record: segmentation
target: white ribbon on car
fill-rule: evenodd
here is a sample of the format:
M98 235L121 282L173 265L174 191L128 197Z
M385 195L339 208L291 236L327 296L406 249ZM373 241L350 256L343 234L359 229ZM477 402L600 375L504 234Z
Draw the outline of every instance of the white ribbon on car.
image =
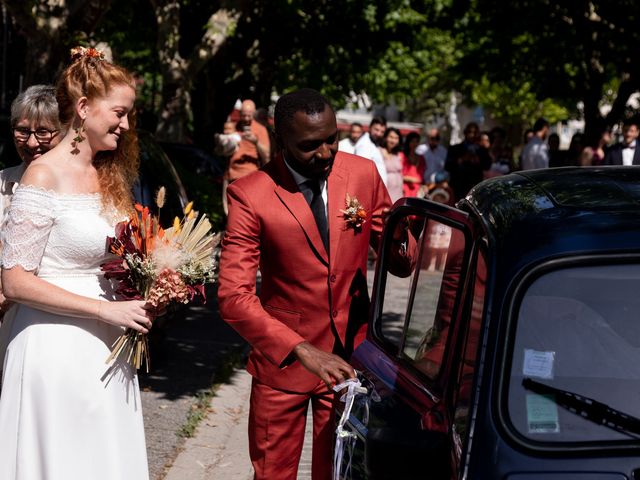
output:
M350 474L353 449L357 437L355 433L348 431L344 427L350 415L355 398L359 394L367 394L367 389L361 386L360 381L356 378L351 378L340 384L333 387L334 391L339 392L346 388L346 393L341 396L340 401L344 402L345 406L343 412L336 429L336 443L334 451L334 469L333 480L341 480L341 468L345 450L347 450L349 459L348 463L344 471L344 479L347 479Z

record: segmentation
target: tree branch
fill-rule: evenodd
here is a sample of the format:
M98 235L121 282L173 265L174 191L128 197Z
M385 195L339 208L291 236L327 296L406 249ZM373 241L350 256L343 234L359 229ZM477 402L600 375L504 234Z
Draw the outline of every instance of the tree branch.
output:
M630 75L628 79L623 80L620 85L615 99L613 102L611 110L608 113L605 119L606 125L610 127L619 122L623 117L627 102L632 94L636 92L640 89L640 83L635 75Z
M180 2L173 0L150 0L155 12L158 29L157 45L159 61L163 67L162 70L165 81L174 82L179 82L183 76L186 68L185 61L180 54L179 50L180 28Z
M9 14L13 19L16 24L26 31L34 32L38 30L36 19L32 13L28 3L23 0L2 0L2 2L5 6Z
M207 24L207 28L202 38L192 51L187 63L187 77L193 79L202 69L218 52L227 39L234 34L236 27L241 16L240 12L234 9L229 9L223 8L215 12L210 18Z

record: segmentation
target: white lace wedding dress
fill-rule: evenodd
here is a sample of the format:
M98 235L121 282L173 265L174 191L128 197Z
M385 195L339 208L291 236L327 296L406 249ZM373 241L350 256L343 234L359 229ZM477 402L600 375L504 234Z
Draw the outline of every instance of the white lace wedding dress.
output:
M17 306L4 359L3 383L0 398L0 480L143 480L149 478L138 381L134 370L123 364L110 371L105 363L112 343L123 330L97 320L57 315L23 305ZM21 185L14 194L11 206L1 233L3 245L2 263L5 269L18 265L47 281L74 293L106 301L114 299L113 288L101 273L100 266L109 256L106 251L106 237L114 234L114 220L102 213L100 196L91 194L65 195Z

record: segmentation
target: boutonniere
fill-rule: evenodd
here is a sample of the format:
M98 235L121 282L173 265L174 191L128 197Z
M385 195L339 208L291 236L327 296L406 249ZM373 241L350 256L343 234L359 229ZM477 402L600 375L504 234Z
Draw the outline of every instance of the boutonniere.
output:
M366 219L367 213L358 199L347 194L346 197L346 208L340 211L343 215L347 228L351 228L355 231L359 231L364 223L366 223Z

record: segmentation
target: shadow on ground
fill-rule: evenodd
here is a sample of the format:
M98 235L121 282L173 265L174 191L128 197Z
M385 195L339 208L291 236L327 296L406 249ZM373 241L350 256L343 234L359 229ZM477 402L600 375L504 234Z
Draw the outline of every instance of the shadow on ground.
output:
M148 389L162 393L166 399L172 400L186 396L194 396L217 382L224 381L223 372L218 372L232 358L237 359L248 347L242 338L219 317L215 289L210 289L207 296L208 300L206 305L180 306L154 327L153 334L150 338L151 364L150 373L140 373L140 385L143 390Z
M163 318L157 320L150 334L151 367L149 374L141 371L139 375L150 473L150 478L156 480L163 478L165 469L175 458L183 441L179 434L193 409L196 398L211 390L212 384L228 382L233 365L243 365L248 349L246 342L219 317L215 286L207 290L208 303L201 305L181 306Z

